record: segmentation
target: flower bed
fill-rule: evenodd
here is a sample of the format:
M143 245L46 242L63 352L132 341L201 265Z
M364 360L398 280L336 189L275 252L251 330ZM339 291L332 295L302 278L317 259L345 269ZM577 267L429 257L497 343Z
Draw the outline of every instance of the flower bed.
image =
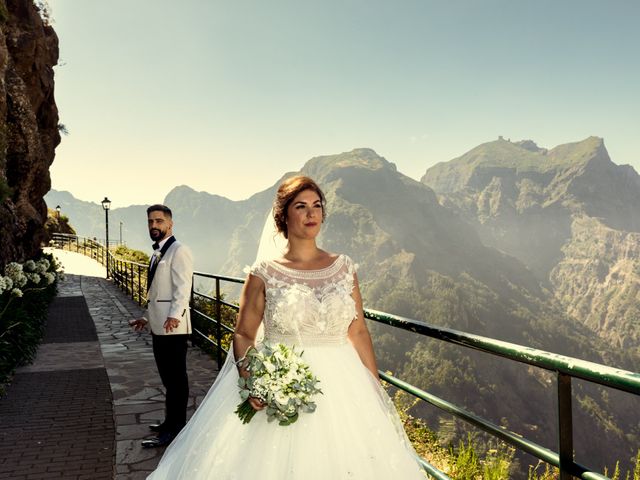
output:
M52 255L41 253L39 258L27 261L23 264L12 262L5 266L4 275L0 275L0 395L4 394L4 386L8 383L15 368L29 363L34 359L38 346L43 336L48 307L57 293L57 281L62 275L60 268Z

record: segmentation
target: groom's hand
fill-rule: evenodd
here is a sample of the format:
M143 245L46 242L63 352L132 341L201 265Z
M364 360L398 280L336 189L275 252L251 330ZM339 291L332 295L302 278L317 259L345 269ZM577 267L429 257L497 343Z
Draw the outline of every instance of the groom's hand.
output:
M163 326L165 330L166 333L171 333L174 329L178 328L180 321L177 319L172 317L168 317Z
M131 327L133 327L134 331L139 332L143 330L146 326L148 322L145 318L136 318L138 319L133 319L128 322Z

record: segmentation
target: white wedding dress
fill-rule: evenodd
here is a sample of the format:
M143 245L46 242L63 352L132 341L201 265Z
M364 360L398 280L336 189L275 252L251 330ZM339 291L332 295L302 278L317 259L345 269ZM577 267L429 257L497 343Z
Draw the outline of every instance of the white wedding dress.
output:
M323 395L316 395L317 407L315 413L301 413L297 422L286 427L267 422L265 411L257 412L249 424L242 424L234 412L240 401L237 384L238 374L235 365L228 359L201 405L184 429L168 448L150 479L281 480L293 479L316 480L366 479L425 480L425 475L419 465L389 397L362 362L347 337L347 329L356 315L355 302L351 296L355 268L349 256L341 255L328 268L306 271L290 269L272 261L256 262L250 271L265 282L266 302L263 320L265 343L282 343L301 346L304 352L302 357L319 381Z

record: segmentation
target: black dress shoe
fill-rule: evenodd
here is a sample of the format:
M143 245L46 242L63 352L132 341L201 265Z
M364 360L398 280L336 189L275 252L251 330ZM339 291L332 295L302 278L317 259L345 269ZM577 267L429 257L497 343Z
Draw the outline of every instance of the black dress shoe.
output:
M149 425L149 429L152 431L157 432L162 432L164 429L164 424L162 423L158 424L153 424Z
M152 448L163 447L169 445L177 435L168 432L164 432L159 434L156 438L142 441L141 443L143 447L148 448Z

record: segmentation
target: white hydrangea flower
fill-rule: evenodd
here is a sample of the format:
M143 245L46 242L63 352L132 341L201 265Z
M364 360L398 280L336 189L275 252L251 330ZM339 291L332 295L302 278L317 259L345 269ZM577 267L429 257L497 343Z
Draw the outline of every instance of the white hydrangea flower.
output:
M24 286L27 282L27 278L23 271L23 267L20 263L12 262L5 267L5 275L11 279L14 286L19 288Z
M13 288L11 292L12 295L18 297L22 297L23 295L23 291L18 288Z
M44 259L39 260L36 266L36 272L42 274L48 271L50 267L50 263L46 258L42 258Z
M4 290L6 290L7 291L12 289L13 287L13 283L12 279L7 276L4 277L0 276L0 277L4 283Z
M12 278L14 285L14 287L21 288L25 286L27 284L28 280L27 276L24 273L20 272L20 274L13 277Z
M22 265L16 262L11 262L5 266L5 275L10 277L11 278L18 275L22 274L23 270L23 269Z
M40 283L41 277L38 273L26 273L25 275L27 276L28 280L37 285Z
M50 272L46 272L42 274L45 278L47 283L47 285L51 285L55 280L56 277L54 273Z
M32 260L27 260L24 264L23 269L32 272L36 270L36 263Z

